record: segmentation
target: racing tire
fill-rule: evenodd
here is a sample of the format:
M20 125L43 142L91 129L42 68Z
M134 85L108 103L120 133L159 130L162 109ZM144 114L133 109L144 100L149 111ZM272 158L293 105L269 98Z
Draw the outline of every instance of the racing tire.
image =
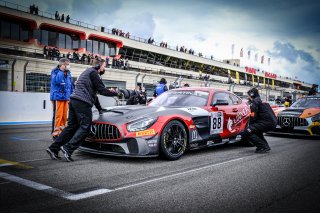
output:
M164 128L161 135L160 142L160 148L161 156L168 160L177 160L183 155L185 151L187 146L188 136L186 130L184 126L181 122L174 120L168 123Z
M130 91L126 89L120 89L119 91L123 94L123 98L125 99L129 99L130 97Z

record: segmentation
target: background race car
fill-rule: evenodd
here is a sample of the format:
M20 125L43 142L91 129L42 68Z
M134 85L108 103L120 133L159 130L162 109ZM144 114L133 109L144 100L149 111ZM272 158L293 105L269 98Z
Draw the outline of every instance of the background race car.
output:
M276 129L274 132L285 134L291 134L302 135L315 136L320 137L320 95L315 96L309 96L303 97L299 99L295 102L288 108L282 107L273 109L277 116L278 124Z
M194 149L239 141L241 138L239 134L244 130L248 122L250 115L250 108L237 96L227 91L210 89L211 88L181 88L168 91L162 94L154 100L147 106L140 105L111 107L107 108L103 114L93 120L90 134L80 148L82 151L100 154L111 155L138 156L157 156L160 154L166 158L172 160L178 159L184 154L187 149Z

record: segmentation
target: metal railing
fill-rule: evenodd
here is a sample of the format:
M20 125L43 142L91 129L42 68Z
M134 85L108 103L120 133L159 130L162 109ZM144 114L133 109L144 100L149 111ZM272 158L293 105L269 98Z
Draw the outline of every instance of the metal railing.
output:
M5 7L16 10L28 13L30 13L30 8L28 7L9 2L5 1L0 1L0 6ZM98 31L102 26L98 26L70 18L68 22L64 22L74 25ZM186 53L178 50L176 50L176 46L172 46L168 45L167 47L161 47L167 49L183 53L190 55L193 55L198 57L203 58L223 63L223 61L213 57L212 60L211 56L207 56L205 55L201 56L200 57L198 52L194 52L194 54L191 54L187 52ZM38 9L38 14L35 14L35 15L55 20L55 14L39 10ZM129 39L137 41L143 43L148 43L148 39L139 37L138 36L130 35ZM105 27L103 28L106 29L102 32L113 35L125 38L127 38L113 33L111 32L113 31ZM160 42L153 42L152 44L150 43L148 44L156 46L160 46Z

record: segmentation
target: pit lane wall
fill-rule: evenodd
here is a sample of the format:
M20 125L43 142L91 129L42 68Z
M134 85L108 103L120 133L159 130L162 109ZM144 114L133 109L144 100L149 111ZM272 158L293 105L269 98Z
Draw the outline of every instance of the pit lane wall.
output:
M32 123L49 123L52 119L52 104L50 100L50 94L46 93L32 93L16 92L12 92L0 91L0 111L1 109L0 118L0 125L11 124L18 124L31 122Z
M39 93L17 92L12 92L0 91L0 125L28 124L38 124L51 123L52 119L53 112L52 108L52 104L50 100L50 93ZM116 105L116 100L111 97L106 97L98 96L102 106L103 107L113 106ZM92 111L96 110L94 107Z

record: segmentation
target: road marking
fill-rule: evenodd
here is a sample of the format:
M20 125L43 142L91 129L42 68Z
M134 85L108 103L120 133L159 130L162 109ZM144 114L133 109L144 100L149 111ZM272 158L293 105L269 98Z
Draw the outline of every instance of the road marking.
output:
M125 186L116 188L113 190L116 191L123 190L128 188L135 187L141 185L147 184L148 183L160 181L164 179L173 178L171 177L181 176L190 173L196 172L202 170L219 166L225 164L233 162L239 161L245 158L246 157L242 157L242 158L233 159L231 160L218 163L214 164L208 165L194 169L188 170L189 171L180 172L173 174L156 178L141 182Z
M157 178L155 178L145 181L120 187L113 189L107 189L103 188L77 194L75 194L65 191L58 189L42 184L12 175L8 174L9 173L0 172L0 177L8 181L17 183L52 195L68 200L75 201L84 199L116 191L124 190L130 188L150 183L159 181L170 178L184 175L190 173L196 172L210 168L216 167L225 164L242 160L249 157L253 157L251 154L250 156L234 159L214 164L204 166L186 171L164 176Z
M56 196L69 200L75 201L88 198L99 195L111 192L114 190L106 189L99 189L82 193L78 194L75 194L58 189L42 184L32 181L8 174L9 173L0 172L0 178L26 186L30 188L36 189L36 190L45 192L46 193Z
M25 169L32 169L33 167L28 165L17 162L9 161L2 159L0 159L0 167L11 166L15 166Z

